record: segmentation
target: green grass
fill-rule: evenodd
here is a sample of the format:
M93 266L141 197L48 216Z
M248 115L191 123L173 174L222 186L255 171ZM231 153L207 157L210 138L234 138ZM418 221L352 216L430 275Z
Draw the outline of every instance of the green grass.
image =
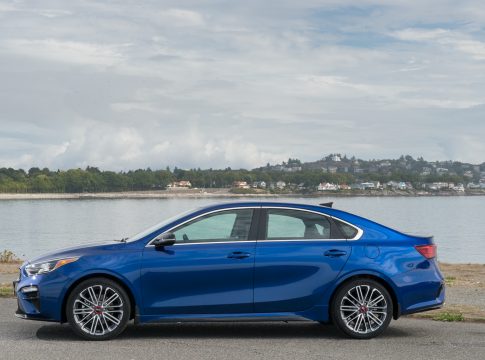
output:
M432 319L437 321L452 322L458 322L463 321L465 320L463 314L457 311L444 311L432 316Z
M453 286L456 279L456 277L450 276L446 276L445 279L445 284L448 286Z
M0 286L0 298L14 297L13 296L13 288L10 286Z

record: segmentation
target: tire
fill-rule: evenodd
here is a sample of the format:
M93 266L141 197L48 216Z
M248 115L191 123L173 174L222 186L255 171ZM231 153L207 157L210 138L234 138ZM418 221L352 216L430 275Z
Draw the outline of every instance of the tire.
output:
M355 279L345 284L337 290L331 305L331 318L334 325L345 335L357 339L369 339L380 335L388 326L392 318L393 310L393 305L391 297L386 288L376 281L368 279Z
M85 339L92 340L109 340L121 334L125 329L129 321L131 308L129 298L125 290L115 282L106 278L93 278L82 282L73 289L69 296L66 307L66 315L67 319L75 333Z

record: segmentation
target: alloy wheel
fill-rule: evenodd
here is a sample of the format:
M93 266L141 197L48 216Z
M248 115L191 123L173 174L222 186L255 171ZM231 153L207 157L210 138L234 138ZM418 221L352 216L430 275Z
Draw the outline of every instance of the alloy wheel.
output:
M124 311L123 301L122 297L118 291L109 286L104 286L100 284L90 286L80 291L74 301L72 309L73 318L80 330L92 336L102 336L110 333L117 329L122 322Z
M385 297L380 290L369 285L358 285L349 289L340 302L340 315L347 328L353 332L361 334L367 334L372 333L379 329L386 321L388 314L388 305Z

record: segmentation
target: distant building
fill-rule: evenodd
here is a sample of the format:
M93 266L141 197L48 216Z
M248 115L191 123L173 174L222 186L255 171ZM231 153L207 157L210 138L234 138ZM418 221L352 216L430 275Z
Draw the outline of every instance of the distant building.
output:
M399 182L395 181L389 181L385 184L386 188L397 189L399 188Z
M328 170L329 173L336 173L338 169L338 167L334 166L328 166L327 170Z
M446 182L433 182L435 183L427 184L426 186L429 190L436 191L444 189L449 189L450 185L449 187L450 184ZM454 185L453 183L452 185Z
M339 187L340 190L351 190L351 186L350 186L346 184L340 184Z
M400 190L404 190L411 189L413 188L411 184L402 181L396 182L398 181L390 181L386 183L386 187L389 188Z
M265 189L266 187L266 182L264 181L255 181L252 183L252 187L254 188L258 188Z
M285 182L280 180L281 181L277 181L276 184L276 188L280 190L284 189L286 187L286 183Z
M371 190L376 188L376 186L374 182L363 182L362 184L361 182L362 189Z
M186 189L191 188L191 186L192 186L190 181L182 180L180 181L175 181L167 185L167 190Z
M421 171L420 175L425 176L427 176L431 174L432 170L432 168L428 167L423 167L421 170Z
M480 184L472 183L468 183L467 186L468 189L479 189L481 188Z
M465 190L464 185L460 183L461 184L457 184L457 185L452 187L452 190L459 192L464 192Z
M340 162L341 160L341 158L339 154L335 154L331 156L331 160L335 162Z
M339 189L338 185L332 183L328 183L329 182L325 183L320 183L317 188L318 191L334 191L339 190Z
M292 166L290 167L283 167L282 166L281 171L288 172L298 172L302 170L302 167L300 166Z
M234 181L232 186L233 188L242 189L249 189L249 186L246 181Z

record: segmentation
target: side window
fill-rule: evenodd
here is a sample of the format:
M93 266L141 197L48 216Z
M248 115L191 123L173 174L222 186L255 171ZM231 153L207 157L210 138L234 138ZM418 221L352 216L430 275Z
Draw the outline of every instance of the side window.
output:
M177 243L208 242L240 241L248 240L253 210L251 209L237 209L231 210L223 211L203 216L181 226L172 231L174 233Z
M355 237L357 235L358 231L357 229L347 224L342 222L335 219L334 220L334 221L340 229L342 233L346 239L351 239Z
M304 211L281 209L267 209L267 224L266 239L269 240L302 239L329 239L330 235L331 225L328 219L323 215Z

